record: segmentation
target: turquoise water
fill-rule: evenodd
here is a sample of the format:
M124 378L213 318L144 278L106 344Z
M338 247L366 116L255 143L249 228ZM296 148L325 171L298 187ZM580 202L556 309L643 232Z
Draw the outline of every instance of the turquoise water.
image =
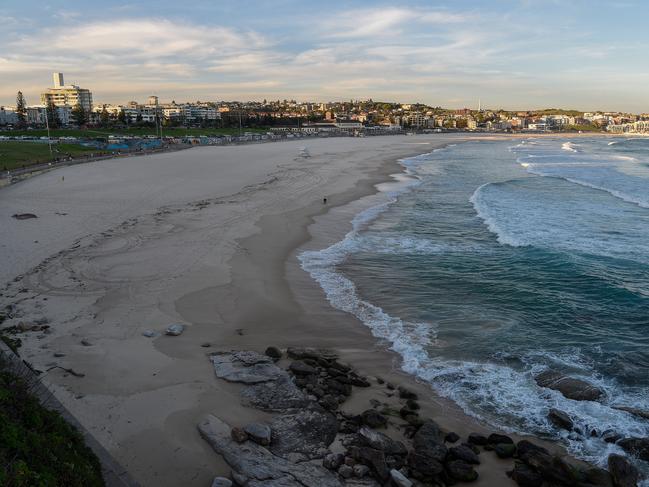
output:
M404 359L404 369L429 382L437 392L456 401L467 413L503 429L558 439L579 457L603 464L609 453L622 451L600 438L610 428L625 436L649 436L649 422L612 408L616 405L649 408L649 139L537 139L518 141L464 143L403 161L412 182L407 189L386 194L386 203L357 215L352 232L330 248L300 255L303 267L320 283L333 305L356 315ZM537 387L532 375L548 366L595 383L607 392L603 403L569 401L557 392ZM569 412L583 433L559 431L546 420L550 406Z

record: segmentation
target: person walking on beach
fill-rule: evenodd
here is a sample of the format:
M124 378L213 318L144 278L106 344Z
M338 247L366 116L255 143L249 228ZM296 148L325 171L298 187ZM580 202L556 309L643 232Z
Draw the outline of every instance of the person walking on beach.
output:
M327 204L327 197L324 197L323 200L323 204Z

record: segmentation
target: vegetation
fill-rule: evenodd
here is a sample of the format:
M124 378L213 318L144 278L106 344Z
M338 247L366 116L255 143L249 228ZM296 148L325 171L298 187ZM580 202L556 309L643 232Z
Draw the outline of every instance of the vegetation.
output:
M7 487L104 487L100 462L91 450L86 446L80 433L66 422L58 413L44 408L33 394L33 384L15 373L4 358L0 358L0 465L0 485Z
M603 131L602 127L595 124L580 124L576 125L569 125L563 128L563 130L573 131L592 132L599 132Z
M49 162L53 160L47 143L35 142L9 141L0 141L0 169L5 171L40 163ZM52 145L53 153L54 158L71 157L78 157L87 155L90 153L99 154L103 152L93 148L89 148L76 144L59 143Z
M26 124L26 102L22 92L18 90L16 100L16 113L18 121L18 126L23 128Z
M120 136L132 136L137 137L150 135L155 137L156 133L155 125L150 127L123 127L88 129L58 129L49 131L52 137L72 137L94 139L106 139L109 135ZM238 127L224 128L196 128L174 127L165 127L163 130L163 137L176 137L209 135L236 135L240 133ZM33 130L10 130L0 131L0 136L19 137L19 136L36 137L47 137L47 129L35 129ZM241 131L246 132L266 133L269 130L265 127L261 128L248 128L244 127Z

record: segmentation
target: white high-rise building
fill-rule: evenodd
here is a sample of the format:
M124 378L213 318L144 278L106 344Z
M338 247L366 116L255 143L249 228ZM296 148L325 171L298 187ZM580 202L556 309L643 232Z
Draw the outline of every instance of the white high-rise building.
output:
M91 113L93 104L92 93L88 90L75 85L64 85L63 73L53 73L54 88L50 88L47 92L41 94L41 101L43 105L47 105L51 102L58 107L64 106L73 107L80 104L87 113Z

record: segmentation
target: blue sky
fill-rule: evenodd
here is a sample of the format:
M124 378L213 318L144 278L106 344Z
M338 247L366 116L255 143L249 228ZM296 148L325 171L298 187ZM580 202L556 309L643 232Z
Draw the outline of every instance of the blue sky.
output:
M120 0L85 1L3 0L0 5L0 104L14 104L16 90L24 91L29 103L38 103L39 93L51 85L51 72L63 71L68 82L92 89L96 102L144 101L147 95L158 94L162 101L260 99L337 100L355 98L425 103L449 107L474 107L480 97L485 107L510 109L561 107L649 112L649 38L646 34L649 2L642 0L569 0L404 1L400 2L279 0L271 1L148 1L128 2Z

